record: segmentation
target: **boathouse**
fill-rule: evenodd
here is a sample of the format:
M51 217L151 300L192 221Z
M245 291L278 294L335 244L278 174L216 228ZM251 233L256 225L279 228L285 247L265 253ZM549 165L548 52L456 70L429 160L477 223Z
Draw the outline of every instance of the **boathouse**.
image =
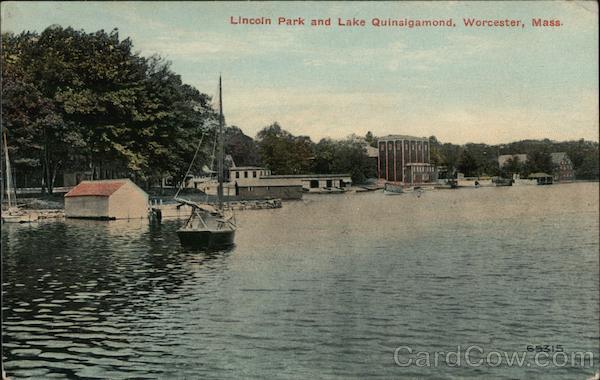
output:
M291 189L285 190L285 194L296 194L295 187L299 185L303 188L305 192L322 192L343 191L352 185L352 180L350 174L312 174L290 175L272 175L269 169L262 167L249 167L233 167L229 169L229 178L230 184L237 183L239 189L246 188L238 193L241 196L246 192L248 188L265 187L258 192L272 192L271 187L279 187L278 192L284 190L280 188L288 185ZM296 199L296 195L291 198L286 199Z
M278 198L285 200L301 199L303 194L303 188L302 184L299 180L291 179L284 179L262 178L254 181L245 181L240 184L235 185L237 198L243 200L267 199L272 198Z
M548 174L539 172L540 173L534 173L530 174L528 178L534 180L536 180L538 185L548 185L553 184L553 176Z
M273 175L261 178L267 180L275 180L298 181L300 182L305 192L316 192L320 193L337 192L341 192L352 186L352 180L350 174L304 174L302 175Z
M101 219L107 220L112 219L131 219L148 217L148 194L129 179L115 179L113 180L83 181L68 192L65 196L65 216L68 218L78 218Z

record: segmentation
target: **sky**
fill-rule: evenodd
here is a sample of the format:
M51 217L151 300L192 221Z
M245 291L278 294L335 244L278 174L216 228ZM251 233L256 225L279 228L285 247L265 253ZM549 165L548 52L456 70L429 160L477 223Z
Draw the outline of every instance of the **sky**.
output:
M172 62L172 68L187 83L210 95L215 95L219 75L223 75L223 107L228 124L239 126L247 134L254 137L260 129L277 121L283 128L296 135L309 135L315 142L324 137L343 138L351 134L364 135L368 130L377 136L392 134L435 136L442 142L463 143L471 142L502 143L524 139L549 138L554 140L599 139L598 85L598 3L589 1L507 2L295 2L2 2L1 7L1 32L41 31L53 23L89 32L118 28L121 38L131 37L136 51L145 56L158 54ZM416 28L371 26L372 18L452 20L456 27ZM467 28L462 18L521 20L525 27L506 28L500 27ZM332 26L295 26L277 25L277 17L315 19L332 19ZM237 25L229 23L231 16L272 18L272 25ZM560 21L561 27L532 27L532 17ZM338 19L365 19L365 27L337 26Z

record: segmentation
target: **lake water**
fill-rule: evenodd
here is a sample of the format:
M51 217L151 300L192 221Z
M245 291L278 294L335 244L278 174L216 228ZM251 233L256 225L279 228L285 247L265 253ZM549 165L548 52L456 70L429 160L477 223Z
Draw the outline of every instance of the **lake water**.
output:
M74 220L2 227L3 356L5 369L12 378L148 378L173 379L308 378L547 379L586 379L599 367L599 225L598 182L557 185L447 190L389 196L378 193L305 196L305 200L285 203L282 209L238 212L237 246L226 252L206 253L181 249L175 232L183 220L166 220L159 226L139 221L102 222ZM536 365L526 346L547 345L564 352L546 367ZM485 360L480 367L442 357L435 367L433 353L459 350L471 349L470 364ZM527 354L527 364L520 367L498 362L496 352ZM592 352L595 363L563 365L566 354ZM416 365L417 352L431 353L430 366Z

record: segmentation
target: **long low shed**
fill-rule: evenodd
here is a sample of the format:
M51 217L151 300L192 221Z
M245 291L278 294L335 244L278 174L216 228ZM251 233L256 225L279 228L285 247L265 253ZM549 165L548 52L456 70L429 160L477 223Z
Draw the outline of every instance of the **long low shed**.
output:
M268 179L262 179L249 181L237 186L236 193L239 199L256 199L279 198L284 200L301 199L303 194L303 188L301 182L297 180L290 180Z
M273 175L262 177L261 180L282 180L299 181L306 192L319 192L325 189L333 189L331 188L343 189L352 186L352 180L350 174L305 174L303 175Z
M83 181L65 195L65 217L70 218L107 219L135 219L148 217L148 194L129 179L116 179L114 180Z

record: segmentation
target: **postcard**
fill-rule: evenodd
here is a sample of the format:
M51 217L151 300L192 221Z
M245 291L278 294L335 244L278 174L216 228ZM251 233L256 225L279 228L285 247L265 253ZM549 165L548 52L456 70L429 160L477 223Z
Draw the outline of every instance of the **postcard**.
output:
M5 2L1 3L2 249L2 379L467 379L600 379L598 3L589 1L225 2L161 1L147 2Z

